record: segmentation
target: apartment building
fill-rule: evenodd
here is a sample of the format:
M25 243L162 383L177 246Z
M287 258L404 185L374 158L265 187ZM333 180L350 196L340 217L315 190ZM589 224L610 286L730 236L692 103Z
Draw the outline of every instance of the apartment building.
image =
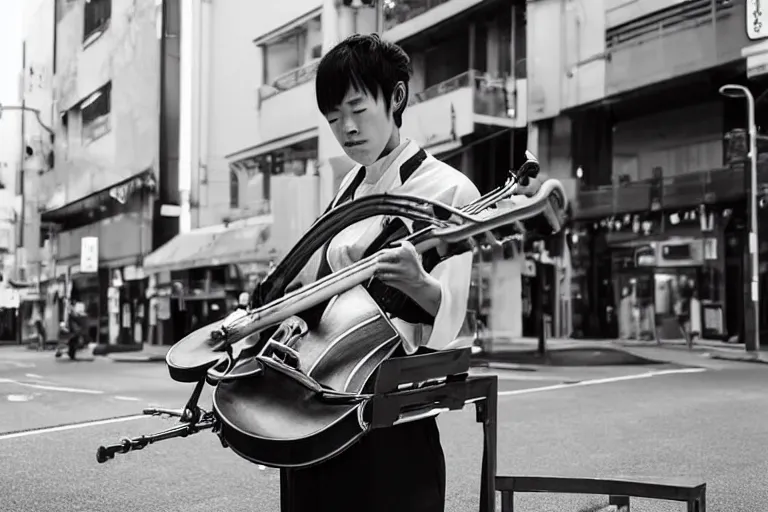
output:
M159 320L156 339L159 343L172 344L192 330L222 317L230 312L243 292L250 292L279 256L270 242L274 236L270 203L263 195L262 180L249 169L231 169L225 156L259 139L256 91L260 74L258 49L249 43L255 27L268 25L263 3L244 0L221 2L193 0L180 3L182 64L179 69L180 93L177 115L180 125L178 140L178 209L179 233L144 258L144 271L151 279L158 295L154 301L164 317ZM282 10L296 9L292 1L270 7L270 14L280 16Z
M22 77L25 104L38 110L42 123L27 122L21 129L27 152L24 176L24 251L26 259L21 278L38 293L29 316L42 315L47 319L49 338L56 339L59 319L66 317L66 306L74 300L85 303L90 321L89 329L92 340L105 344L142 342L147 331L146 278L142 270L142 258L171 235L174 227L155 214L156 206L173 199L169 154L160 140L173 132L162 124L168 117L169 83L163 92L159 86L169 67L162 55L167 38L158 27L172 19L173 2L110 0L38 0L29 4L30 13L25 31L25 56Z
M554 175L573 181L575 201L573 232L570 237L574 271L572 285L574 334L589 337L680 338L675 314L681 288L693 284L692 329L703 337L732 338L741 332L744 259L747 248L744 155L747 103L726 98L717 92L725 83L747 86L757 98L766 88L765 74L748 79L745 55L750 4L745 0L641 0L631 3L615 0L581 2L573 0L546 0L529 4L529 118L532 123L531 135L546 165ZM757 125L765 126L766 109L757 104ZM765 275L761 267L761 288L765 289Z

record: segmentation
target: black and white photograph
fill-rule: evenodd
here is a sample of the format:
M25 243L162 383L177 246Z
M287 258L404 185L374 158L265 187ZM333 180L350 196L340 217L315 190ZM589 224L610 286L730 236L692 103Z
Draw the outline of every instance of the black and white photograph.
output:
M768 0L0 0L0 512L695 512L768 510L768 71Z

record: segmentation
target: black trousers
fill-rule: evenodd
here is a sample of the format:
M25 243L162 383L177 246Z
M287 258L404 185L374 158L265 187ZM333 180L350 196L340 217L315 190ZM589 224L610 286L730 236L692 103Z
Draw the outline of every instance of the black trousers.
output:
M286 497L283 502L287 509L280 512L445 512L445 461L435 417L387 428L373 430L341 454L317 466L301 469L285 470L281 483Z

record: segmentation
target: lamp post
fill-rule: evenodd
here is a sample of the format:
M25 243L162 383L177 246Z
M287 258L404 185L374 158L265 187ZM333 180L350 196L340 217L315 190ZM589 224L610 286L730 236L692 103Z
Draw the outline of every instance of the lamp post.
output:
M750 90L745 86L733 84L723 85L719 90L720 94L729 98L746 99L748 123L750 172L750 186L747 194L750 211L749 234L749 243L751 278L747 279L746 272L744 282L745 286L744 295L745 311L744 334L745 350L757 352L760 348L759 301L759 270L757 198L757 132L755 118L755 100ZM755 330L752 337L748 336L749 326ZM752 319L746 314L751 309ZM750 294L745 288L749 282Z

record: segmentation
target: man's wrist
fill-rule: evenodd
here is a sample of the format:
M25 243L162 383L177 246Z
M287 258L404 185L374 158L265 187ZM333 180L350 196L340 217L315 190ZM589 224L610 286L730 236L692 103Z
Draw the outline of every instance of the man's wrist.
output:
M425 272L422 278L409 283L405 283L400 290L407 295L428 313L433 316L436 316L440 306L442 298L442 288L440 282L436 278Z

